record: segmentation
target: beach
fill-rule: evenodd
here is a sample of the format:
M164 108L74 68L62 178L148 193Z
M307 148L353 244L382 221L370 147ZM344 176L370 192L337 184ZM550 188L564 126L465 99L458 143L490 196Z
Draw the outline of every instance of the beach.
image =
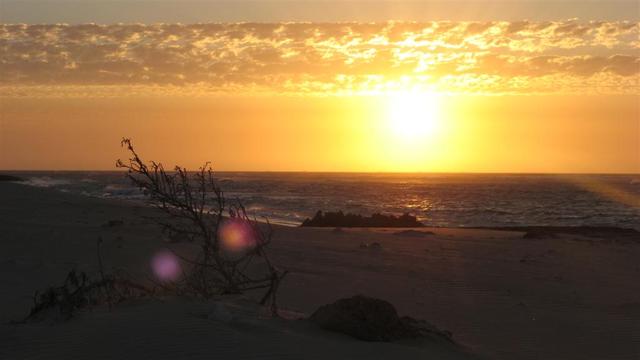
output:
M105 269L122 269L139 278L148 277L151 256L164 248L188 251L189 244L171 244L149 218L155 211L132 201L99 199L12 183L0 183L0 285L3 291L0 313L0 359L48 358L223 358L246 359L321 358L368 359L402 358L473 359L637 359L640 349L640 243L636 237L619 235L549 234L526 239L523 231L448 228L372 229L295 228L277 225L269 253L278 266L289 271L277 297L286 319L271 319L251 301L253 294L221 298L215 301L166 298L143 299L116 305L110 310L103 306L85 310L69 320L10 325L10 320L20 320L28 313L35 291L61 283L69 270L75 267L89 273L98 273L97 240L102 238L101 251ZM358 293L390 301L401 314L424 320L452 333L457 346L438 343L370 343L327 332L301 320L321 306Z

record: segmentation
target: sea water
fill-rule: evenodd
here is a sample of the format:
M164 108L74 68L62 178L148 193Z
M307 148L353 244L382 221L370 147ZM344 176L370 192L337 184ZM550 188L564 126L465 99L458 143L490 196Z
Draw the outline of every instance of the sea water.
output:
M547 225L566 226L612 226L640 229L640 175L542 175L520 174L377 174L351 173L285 173L217 172L217 179L227 198L240 200L251 214L259 218L268 218L271 222L288 225L299 225L305 218L313 216L317 210L330 211L340 210L366 215L378 212L392 214L412 213L427 225L455 227ZM27 184L95 197L144 200L142 193L132 185L122 172L16 172L15 175L28 179Z

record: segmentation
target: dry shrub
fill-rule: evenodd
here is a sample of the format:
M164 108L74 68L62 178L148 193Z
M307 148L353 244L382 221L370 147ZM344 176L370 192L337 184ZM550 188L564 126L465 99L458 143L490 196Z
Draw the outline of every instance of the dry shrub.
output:
M135 149L130 139L124 138L121 145L131 153L128 161L118 160L116 166L127 170L127 176L147 197L150 204L165 214L156 221L171 238L194 242L200 246L196 256L189 257L184 255L175 254L190 266L182 278L172 286L181 294L197 295L206 298L221 294L235 294L258 289L266 289L260 304L270 304L272 311L276 313L276 296L279 284L287 272L279 270L270 260L266 250L272 239L273 229L267 220L263 225L247 215L245 209L239 201L234 204L228 205L222 190L218 185L209 162L195 172L190 172L184 168L177 166L171 171L167 171L161 163L143 161Z

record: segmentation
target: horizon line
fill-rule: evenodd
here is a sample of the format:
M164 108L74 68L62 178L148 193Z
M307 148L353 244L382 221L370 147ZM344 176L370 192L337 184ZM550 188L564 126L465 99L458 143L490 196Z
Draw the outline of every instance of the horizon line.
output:
M267 173L280 174L342 174L383 175L387 174L410 175L620 175L633 176L640 175L640 171L636 172L519 172L497 171L396 171L316 171L294 170L211 170L215 173L248 173L263 174ZM121 172L125 173L127 170L86 169L0 169L0 173L5 172L19 173L20 172ZM188 173L198 171L197 169L191 170L187 169Z

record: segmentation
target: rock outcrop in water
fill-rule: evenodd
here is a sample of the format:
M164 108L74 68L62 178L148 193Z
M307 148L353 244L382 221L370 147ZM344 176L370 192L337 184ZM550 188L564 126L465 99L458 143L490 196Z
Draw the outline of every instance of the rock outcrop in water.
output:
M341 211L335 212L326 212L318 211L313 218L305 220L301 225L303 227L422 227L425 225L418 221L416 217L406 213L400 216L388 215L376 213L368 217L357 214L345 213Z

